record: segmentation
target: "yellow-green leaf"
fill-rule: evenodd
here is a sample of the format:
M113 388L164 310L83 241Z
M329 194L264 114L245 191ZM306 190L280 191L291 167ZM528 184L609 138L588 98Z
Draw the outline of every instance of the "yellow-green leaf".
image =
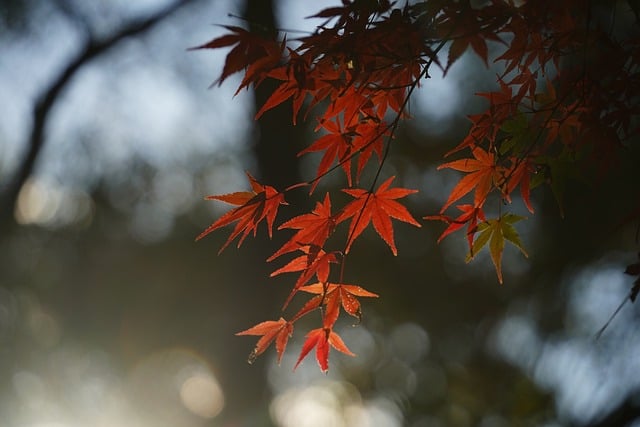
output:
M471 250L467 255L465 261L470 262L475 256L489 241L493 230L492 226L492 222L495 222L497 220L489 220L478 225L477 229L478 237L474 241Z
M526 217L524 217L508 213L503 216L502 223L502 233L505 239L509 241L520 250L525 257L528 257L528 255L513 224L521 220L526 219Z
M497 222L496 220L496 225L493 230L489 246L490 255L496 270L499 281L501 285L503 282L501 267L501 262L502 256L504 249L504 238L502 230L503 216Z
M528 256L517 232L512 224L526 218L524 217L508 213L496 219L490 219L478 225L477 237L474 241L470 252L466 258L467 262L471 261L481 249L489 243L489 250L492 261L499 281L502 285L503 281L501 266L502 255L504 251L505 240L509 241L521 251L526 258Z

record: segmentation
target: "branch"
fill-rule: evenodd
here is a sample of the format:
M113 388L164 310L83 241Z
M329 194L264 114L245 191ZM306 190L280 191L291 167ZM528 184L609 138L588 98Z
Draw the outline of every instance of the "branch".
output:
M172 4L145 18L135 19L107 38L100 40L90 37L81 51L67 65L61 72L41 94L34 106L33 113L33 122L29 137L27 150L13 177L5 187L0 194L1 206L5 207L0 212L0 227L4 226L10 221L15 209L20 190L31 175L34 169L45 142L45 136L44 131L50 112L72 79L81 68L94 59L110 50L125 38L135 36L145 32L192 0L177 0Z

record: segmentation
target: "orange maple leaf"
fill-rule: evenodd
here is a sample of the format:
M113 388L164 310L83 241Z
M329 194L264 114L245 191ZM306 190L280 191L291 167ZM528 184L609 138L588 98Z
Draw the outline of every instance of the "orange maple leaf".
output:
M512 160L514 165L510 171L506 174L508 178L505 188L505 195L508 199L510 194L519 184L522 199L530 213L534 213L534 210L531 204L530 197L530 178L532 173L534 173L534 166L531 160L527 158L523 160L515 158Z
M323 247L325 242L334 229L336 224L335 219L331 213L331 203L329 193L326 193L323 202L317 202L314 210L310 213L297 216L287 221L278 227L278 230L287 229L299 230L285 244L268 259L268 261L275 259L284 254L298 250L303 246L313 245L317 247Z
M275 339L276 345L276 349L278 356L278 362L279 364L286 347L287 343L293 332L293 326L292 322L288 322L281 317L278 321L268 321L262 322L248 329L235 334L238 335L252 335L261 336L254 349L251 353L248 359L249 363L253 363L257 357L265 351Z
M479 207L475 207L472 205L464 204L455 206L463 213L455 219L442 214L434 216L425 216L424 219L433 220L439 220L445 222L449 225L438 238L437 242L439 243L448 235L460 229L468 224L467 229L467 240L470 248L471 248L479 220L481 221L485 221L485 216L483 210Z
M448 199L441 209L441 214L455 202L470 192L475 189L474 203L473 207L482 207L488 194L494 185L494 182L498 182L502 177L502 168L496 165L494 154L486 151L479 147L473 147L472 152L474 159L462 159L450 162L441 165L436 169L448 168L467 173L458 183L451 192Z
M322 299L325 307L324 316L324 328L331 328L339 316L340 307L342 307L346 312L360 321L361 317L360 302L356 297L378 297L377 294L370 292L359 286L355 285L328 283L315 283L300 288L300 290L310 293L319 295Z
M237 192L228 194L207 196L205 200L218 200L238 206L222 216L195 238L199 240L218 228L222 227L237 221L235 228L219 252L222 252L235 237L239 236L238 248L251 231L255 237L259 223L263 220L266 220L269 237L271 237L273 225L279 206L286 203L284 195L271 186L259 184L251 175L247 173L253 192Z
M295 258L281 268L271 273L271 277L284 273L295 272L301 272L301 273L284 304L283 309L286 308L290 301L300 288L312 279L314 274L320 282L327 282L330 272L330 264L337 262L336 253L332 252L327 253L323 249L313 245L306 245L299 248L305 254Z
M373 223L374 229L387 244L395 255L397 255L397 249L395 245L393 228L391 218L396 219L420 227L421 226L413 217L404 205L395 200L401 198L418 191L404 188L389 188L395 176L386 180L374 193L360 189L343 189L342 191L356 198L345 206L338 215L337 224L351 218L349 229L349 235L345 252L348 253L353 242L362 233L369 223Z

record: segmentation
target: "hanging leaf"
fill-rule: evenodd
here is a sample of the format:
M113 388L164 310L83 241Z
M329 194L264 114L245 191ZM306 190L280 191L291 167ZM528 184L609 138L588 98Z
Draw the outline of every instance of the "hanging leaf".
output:
M316 350L316 359L322 371L327 373L329 365L329 351L331 347L343 353L352 356L356 355L350 351L338 334L327 328L319 328L311 331L306 335L306 339L304 343L300 354L294 368L297 368L302 361L314 347Z
M518 234L513 225L515 223L526 218L524 217L508 213L496 219L491 219L478 225L477 230L477 236L474 241L471 250L466 258L467 262L471 261L488 242L489 250L492 261L495 267L499 283L503 284L502 269L502 255L504 250L505 240L507 240L519 249L525 257L528 257Z
M355 198L342 211L338 216L337 223L350 219L349 236L345 252L348 253L354 241L371 222L376 231L392 250L393 254L397 255L391 218L411 224L417 227L421 227L405 207L395 200L408 196L418 191L402 188L389 188L394 178L387 179L374 193L359 189L344 189L343 191Z
M281 317L278 321L268 321L262 322L248 329L235 334L238 335L252 335L261 336L254 349L251 353L248 359L249 363L253 363L259 355L265 351L275 339L276 345L276 349L278 356L278 363L280 363L283 354L286 348L287 343L293 332L293 324L287 321Z

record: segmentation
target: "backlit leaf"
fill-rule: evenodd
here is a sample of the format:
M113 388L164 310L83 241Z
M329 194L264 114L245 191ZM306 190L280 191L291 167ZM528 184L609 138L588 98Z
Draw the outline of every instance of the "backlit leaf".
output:
M392 250L393 254L397 256L397 249L395 245L393 227L391 221L391 217L418 227L422 226L412 217L407 208L395 200L407 196L418 191L402 188L389 188L394 177L388 179L373 193L359 189L346 189L342 191L355 198L342 211L338 216L337 224L351 218L348 242L345 252L348 253L354 241L371 222L376 231Z
M490 219L478 226L478 233L473 243L472 248L466 258L468 262L474 258L483 247L489 244L489 250L492 261L495 267L498 279L501 284L503 283L502 270L502 255L504 250L505 240L509 241L521 251L526 258L528 256L523 246L519 236L513 225L515 223L526 218L508 213L496 219Z
M235 237L240 236L238 243L238 248L247 236L252 232L256 235L258 226L261 221L265 220L267 224L267 228L270 238L272 235L272 229L279 206L287 203L285 202L284 195L270 186L264 186L258 183L251 175L247 174L253 190L253 192L240 192L223 195L218 195L208 196L206 200L218 200L239 206L226 213L195 238L197 240L201 239L213 231L224 226L237 222L236 226L228 239L219 251L222 252L225 248Z
M339 335L332 331L332 329L323 328L319 328L311 331L306 335L306 339L301 350L299 357L295 365L294 369L297 367L313 348L316 348L316 359L318 364L323 372L328 372L329 354L330 346L341 352L351 356L356 356L347 347Z
M278 321L268 321L262 322L248 329L235 334L238 335L252 335L261 336L249 357L249 363L253 363L258 356L263 353L274 340L276 341L276 349L278 356L278 363L280 363L283 354L285 350L289 338L293 332L293 324L287 321L281 317Z

